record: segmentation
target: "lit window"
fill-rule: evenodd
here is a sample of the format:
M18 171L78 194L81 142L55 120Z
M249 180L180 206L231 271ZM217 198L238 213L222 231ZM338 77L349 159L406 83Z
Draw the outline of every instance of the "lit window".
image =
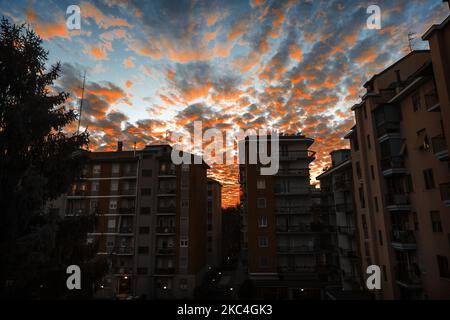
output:
M260 216L259 218L258 225L259 223L259 227L267 227L268 225L268 221L267 216Z
M188 247L188 240L186 239L181 239L180 242L180 247Z
M93 173L96 174L100 174L101 172L101 165L99 164L95 165L93 167Z

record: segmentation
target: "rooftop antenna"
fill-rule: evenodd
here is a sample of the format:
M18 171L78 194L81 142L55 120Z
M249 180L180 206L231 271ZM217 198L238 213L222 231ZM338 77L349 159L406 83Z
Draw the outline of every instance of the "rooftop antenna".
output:
M415 32L412 32L408 33L408 37L409 49L411 53L413 50L413 42L415 39L416 32L415 34Z
M82 88L82 92L80 104L79 109L79 115L77 131L77 136L79 133L81 123L82 111L82 110L84 98L85 83L86 77L86 71L84 71L83 81Z

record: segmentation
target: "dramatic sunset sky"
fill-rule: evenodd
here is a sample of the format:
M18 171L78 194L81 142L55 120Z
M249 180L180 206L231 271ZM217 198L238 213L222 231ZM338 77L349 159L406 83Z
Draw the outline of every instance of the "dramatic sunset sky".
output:
M233 0L222 1L204 0L181 1L175 0L124 1L116 0L82 1L0 0L0 13L16 23L28 22L44 40L44 46L50 51L49 63L62 62L62 75L55 88L70 92L72 105L78 104L83 71L87 72L86 91L82 126L91 130L92 150L112 150L120 139L129 148L138 140L138 147L166 138L167 131L186 132L195 120L202 120L205 127L224 129L274 127L283 132L302 132L316 141L312 148L319 153L312 167L312 180L328 163L330 150L348 146L342 138L353 124L350 108L362 93L362 84L373 74L378 72L406 53L408 32L417 32L416 49L427 48L419 38L431 24L441 22L448 14L447 5L438 0L368 1L339 0L331 1L305 0L301 1ZM210 173L224 184L224 206L236 203L239 197L237 181L238 169L234 166L214 166ZM73 3L81 7L81 31L68 31L65 25L66 8ZM367 7L374 2L382 9L382 30L366 29Z

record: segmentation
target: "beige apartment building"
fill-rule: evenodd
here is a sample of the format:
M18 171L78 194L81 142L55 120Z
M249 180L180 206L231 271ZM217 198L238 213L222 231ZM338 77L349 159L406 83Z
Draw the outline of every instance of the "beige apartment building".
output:
M261 175L261 165L249 163L249 141L260 141L260 137L252 136L245 140L246 163L240 166L241 200L243 205L242 218L243 251L247 262L248 276L256 285L259 298L289 299L319 298L324 287L329 284L333 263L333 246L330 239L330 225L320 217L320 192L310 185L309 165L315 158L315 152L308 150L315 140L301 135L279 135L279 169L277 175Z
M382 272L382 289L375 292L378 299L450 299L450 271L449 267L450 253L450 170L448 152L448 138L450 134L450 21L448 17L442 24L434 26L422 37L430 42L430 50L412 52L370 79L365 85L367 91L361 102L354 106L356 125L347 136L351 143L355 198L363 272L369 264L380 265Z
M168 145L151 145L136 151L123 151L120 142L117 151L107 152L87 152L88 162L80 178L69 193L59 202L65 215L94 214L96 219L95 232L88 234L88 241L95 242L98 247L98 255L104 256L109 266L103 281L96 289L96 296L106 298L125 298L138 296L157 299L190 298L194 297L194 290L207 266L207 225L211 223L211 228L217 229L217 219L207 222L207 165L203 163L174 165L171 159L172 148ZM209 201L212 208L220 207L221 195L215 191L214 196Z
M341 290L349 292L359 292L362 287L362 282L361 267L358 247L356 222L356 218L354 210L354 196L352 171L351 150L346 149L331 151L331 166L322 173L316 179L320 181L321 196L321 205L324 211L331 211L332 215L335 219L337 251L339 263L339 271L341 279Z

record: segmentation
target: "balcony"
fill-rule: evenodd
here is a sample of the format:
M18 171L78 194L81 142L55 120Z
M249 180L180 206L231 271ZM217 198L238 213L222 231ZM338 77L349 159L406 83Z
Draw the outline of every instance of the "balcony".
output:
M279 224L276 228L276 231L279 233L307 233L312 232L309 224L300 224L296 225L291 225L279 226Z
M353 249L339 248L339 252L340 256L346 258L351 259L355 259L357 258L356 251Z
M420 289L422 286L420 275L420 271L418 270L414 270L413 268L409 267L401 267L397 270L396 274L397 278L397 282L400 286L411 289Z
M298 246L280 245L278 246L277 247L277 252L281 254L313 254L319 251L321 249L317 248L319 247L313 246L300 245Z
M309 177L309 170L307 169L279 169L276 175L279 176L292 176L305 177Z
M342 234L344 234L350 236L354 236L356 232L356 228L352 226L338 226L338 232Z
M119 233L124 234L133 234L133 226L121 226L119 229Z
M390 193L385 195L386 201L386 209L389 211L409 211L411 210L411 206L409 196L408 194L398 194Z
M446 140L444 136L443 135L439 135L439 136L434 137L430 140L432 140L432 145L435 156L441 161L449 161L448 148Z
M439 111L440 107L439 100L437 95L437 91L435 89L425 94L425 100L427 111L431 112L435 111Z
M336 204L335 209L336 212L339 212L352 213L354 208L353 209L353 205L348 203L343 203L339 204Z
M122 215L134 215L135 213L135 208L119 208L119 214Z
M122 267L117 267L119 268L114 268L114 271L113 271L115 275L129 275L133 273L132 270L132 268Z
M174 234L175 232L175 227L171 226L157 226L156 229L156 233L159 234Z
M315 156L316 152L309 150L301 150L297 151L289 151L285 152L281 151L279 154L279 160L282 161L291 161L306 160L311 161L315 159Z
M335 193L337 191L346 191L351 190L352 185L352 181L349 179L343 178L341 179L337 179L333 185Z
M166 267L168 268L155 268L155 275L173 275L175 272L175 268L170 268Z
M303 276L309 278L316 278L317 276L317 268L316 268L312 266L279 266L277 269L278 273L285 274L295 274L296 277Z
M393 230L392 235L392 247L397 250L403 251L412 250L416 250L417 248L415 235L414 231L410 230Z
M293 186L289 188L288 187L276 186L275 187L274 194L279 195L305 195L310 194L311 190L312 189L308 186L302 187L295 187Z
M115 250L116 254L119 255L133 255L134 253L134 248L130 246L124 246L122 247L116 247Z
M279 214L304 215L311 215L311 210L307 208L303 207L289 206L281 206L275 208L275 214Z
M77 189L78 190L73 190L68 193L68 196L71 197L80 197L89 196L89 194L87 190L83 190Z
M157 212L160 213L171 213L175 214L176 212L176 206L161 206L157 207Z
M175 253L175 248L161 247L157 247L156 250L156 254L161 255L174 255Z
M381 167L384 176L388 176L398 174L403 174L407 173L407 169L405 167L404 161L402 157L400 156L390 156L383 158L381 161Z
M158 190L157 196L175 196L176 194L176 186L171 186L169 187L160 187Z
M450 207L450 183L443 183L445 184L440 184L440 190L441 198L445 207Z
M391 135L399 136L397 135L400 134L400 123L398 122L389 121L385 121L377 125L376 129L377 133L377 137L382 140L386 140L385 139L384 137L388 137Z
M158 172L158 176L163 177L175 177L176 175L176 170L161 170Z

